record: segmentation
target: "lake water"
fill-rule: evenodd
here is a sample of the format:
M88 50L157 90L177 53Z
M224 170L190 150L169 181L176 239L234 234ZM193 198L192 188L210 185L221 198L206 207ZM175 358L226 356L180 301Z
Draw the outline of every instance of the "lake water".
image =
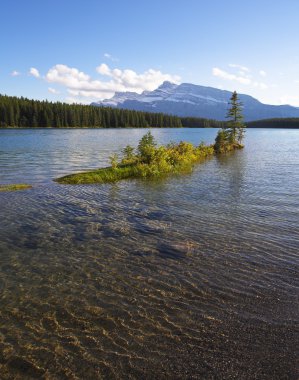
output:
M295 361L298 348L298 262L299 238L299 130L248 130L244 150L209 159L195 167L192 174L152 181L133 180L104 185L60 185L53 182L53 178L69 173L107 165L111 153L116 152L129 143L136 146L145 130L0 130L0 184L25 182L34 185L30 190L0 194L0 379L297 379ZM159 143L186 140L194 143L213 142L217 130L207 129L154 129L153 133Z

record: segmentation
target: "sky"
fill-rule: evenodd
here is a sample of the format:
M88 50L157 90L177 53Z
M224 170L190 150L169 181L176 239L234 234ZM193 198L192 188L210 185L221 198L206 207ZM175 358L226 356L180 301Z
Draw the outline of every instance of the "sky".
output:
M15 96L22 96L32 99L44 99L88 104L92 102L112 97L116 91L136 91L153 90L166 80L176 83L190 83L248 94L267 104L290 104L299 107L299 0L149 0L1 0L0 47L0 93Z

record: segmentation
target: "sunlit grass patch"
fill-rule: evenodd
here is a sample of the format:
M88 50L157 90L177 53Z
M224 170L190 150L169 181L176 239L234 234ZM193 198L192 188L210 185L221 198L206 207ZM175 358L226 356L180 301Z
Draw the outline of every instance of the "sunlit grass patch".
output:
M13 191L23 190L32 188L32 186L27 184L8 184L6 185L0 185L0 192L4 192Z
M86 172L73 174L56 179L55 181L62 184L80 184L107 183L132 178L160 178L172 174L186 173L191 171L194 164L214 154L214 147L211 145L207 146L203 144L196 146L188 142L172 143L165 146L158 146L150 132L140 140L136 153L133 147L129 146L125 147L122 152L123 156L120 161L117 154L110 156L111 166Z

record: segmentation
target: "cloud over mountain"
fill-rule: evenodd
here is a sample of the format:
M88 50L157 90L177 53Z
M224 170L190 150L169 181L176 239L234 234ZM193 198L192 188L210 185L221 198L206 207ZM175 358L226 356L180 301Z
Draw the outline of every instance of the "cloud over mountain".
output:
M212 72L213 76L217 77L224 80L237 82L242 85L250 86L253 88L258 88L264 90L268 88L268 85L253 78L251 71L248 67L236 64L229 64L228 66L236 72L228 72L224 70L217 67L212 68ZM260 69L259 75L264 77L266 76L266 72Z
M101 99L112 97L115 92L124 91L133 91L139 93L143 92L145 90L152 91L165 81L171 81L178 84L181 78L175 75L162 73L160 70L149 69L143 73L139 74L132 70L128 69L122 70L117 68L112 69L106 64L103 63L96 68L97 73L104 77L109 78L109 80L104 80L94 79L90 76L76 68L72 68L63 64L58 64L52 67L46 74L45 79L50 83L56 83L66 87L70 95L77 97L81 97Z

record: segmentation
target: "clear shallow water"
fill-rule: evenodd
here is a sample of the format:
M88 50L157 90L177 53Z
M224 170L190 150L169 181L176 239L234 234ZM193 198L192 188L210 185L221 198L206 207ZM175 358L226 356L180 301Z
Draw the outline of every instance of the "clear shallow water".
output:
M109 165L109 156L114 153L118 153L128 144L137 146L140 139L148 130L142 129L116 129L106 130L78 129L44 130L13 129L11 130L0 130L0 183L14 183L27 181L37 184L46 184L51 183L53 178L73 172ZM157 140L162 144L172 141L187 140L198 144L201 140L212 143L216 134L215 130L204 129L200 130L188 129L156 129L153 133Z
M242 151L209 160L195 167L193 174L160 181L125 181L109 185L65 186L52 182L52 178L68 173L106 165L110 154L129 143L135 146L145 130L1 130L0 135L0 183L28 182L34 185L33 190L0 194L1 219L0 226L0 356L1 378L90 379L113 378L154 379L296 379L295 359L298 337L297 323L298 319L299 177L299 130L248 130L246 138L246 148ZM216 130L177 130L163 129L152 131L160 143L182 140L213 142Z

